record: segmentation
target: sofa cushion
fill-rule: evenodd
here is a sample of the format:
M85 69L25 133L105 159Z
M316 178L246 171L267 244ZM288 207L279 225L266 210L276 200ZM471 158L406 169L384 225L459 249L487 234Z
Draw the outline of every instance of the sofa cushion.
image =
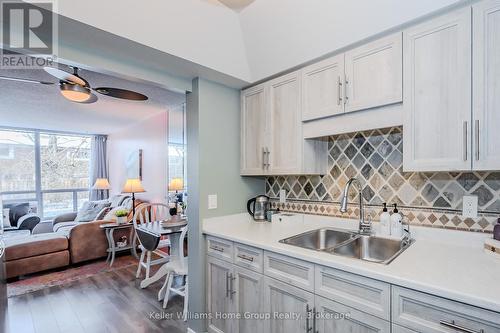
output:
M9 261L5 262L6 274L6 278L12 278L18 276L56 268L68 266L70 262L70 258L69 251L65 250L63 251L55 252L36 256Z
M58 233L61 229L70 227L74 227L74 226L78 225L78 222L62 222L53 226L53 232L54 232Z
M84 203L84 204L82 208L78 213L75 219L75 222L87 222L95 220L97 216L104 208L109 207L111 203L107 201L91 201Z
M5 250L4 260L7 261L36 256L66 250L68 249L68 240L66 237L53 233L51 234L46 234L32 235L22 238L6 239L5 242L6 247Z

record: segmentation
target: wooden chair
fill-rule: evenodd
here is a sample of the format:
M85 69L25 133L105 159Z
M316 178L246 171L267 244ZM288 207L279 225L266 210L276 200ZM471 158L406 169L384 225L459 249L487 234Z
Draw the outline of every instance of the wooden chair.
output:
M141 250L141 254L136 274L136 278L139 278L141 274L142 268L145 268L145 278L150 278L150 269L152 265L162 264L169 261L170 257L168 253L161 250L164 249L170 248L170 239L160 239L155 247L151 247L151 244L143 244L140 237L138 237L139 241L139 247ZM170 217L169 208L166 204L156 203L147 204L145 203L140 205L136 208L136 212L133 218L133 224L136 231L138 226L148 224L152 222L163 220L168 220ZM153 253L161 258L154 260L151 259Z
M184 245L188 229L187 225L181 229L181 234L179 238L179 242L178 257L172 257L170 262L166 264L169 270L164 283L158 294L158 298L161 302L163 298L163 308L166 308L169 300L170 292L184 297L183 320L187 321L188 297L188 257L185 256ZM179 287L172 287L174 278L178 276L185 278L185 284Z

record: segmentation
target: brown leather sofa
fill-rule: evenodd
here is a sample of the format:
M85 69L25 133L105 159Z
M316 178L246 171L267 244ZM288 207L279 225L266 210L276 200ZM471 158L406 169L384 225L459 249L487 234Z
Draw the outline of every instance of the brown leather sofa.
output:
M29 237L29 241L25 238L13 239L7 242L4 257L6 272L6 278L11 278L36 272L51 269L67 266L70 262L70 255L68 249L68 239L63 236L55 234L43 234L39 235L33 235Z
M101 258L107 256L108 242L103 229L99 226L106 223L113 223L113 221L99 220L88 222L60 222L55 224L53 232L37 234L7 243L4 258L6 264L7 278L15 277L45 270L57 268ZM115 241L124 235L129 237L129 229L122 229L116 231L114 235ZM136 206L143 202L139 200L136 200ZM132 218L132 211L128 217L130 222Z

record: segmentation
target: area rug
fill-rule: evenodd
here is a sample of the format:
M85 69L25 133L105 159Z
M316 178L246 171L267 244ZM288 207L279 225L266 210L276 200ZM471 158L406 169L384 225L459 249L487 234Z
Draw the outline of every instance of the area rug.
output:
M7 284L7 289L8 297L12 297L21 295L43 289L49 287L63 284L80 279L89 277L94 275L119 269L133 265L135 266L138 264L138 260L132 256L128 255L116 257L112 267L104 260L95 261L75 267L69 267L63 270L44 272L38 273L23 277L22 279Z

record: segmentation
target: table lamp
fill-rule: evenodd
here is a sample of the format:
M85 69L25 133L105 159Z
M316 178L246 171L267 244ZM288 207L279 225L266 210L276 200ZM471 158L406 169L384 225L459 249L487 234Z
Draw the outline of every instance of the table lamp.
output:
M179 191L184 189L184 186L182 178L172 178L168 186L169 191L175 191L176 193Z
M109 181L105 178L97 178L94 185L92 187L93 190L103 191L100 193L103 194L105 190L109 190L111 188L110 185ZM104 194L102 197L104 198Z
M135 215L135 193L139 193L146 192L143 187L140 179L138 178L130 178L132 179L127 179L122 191L122 193L130 193L132 194L133 212L134 217Z

